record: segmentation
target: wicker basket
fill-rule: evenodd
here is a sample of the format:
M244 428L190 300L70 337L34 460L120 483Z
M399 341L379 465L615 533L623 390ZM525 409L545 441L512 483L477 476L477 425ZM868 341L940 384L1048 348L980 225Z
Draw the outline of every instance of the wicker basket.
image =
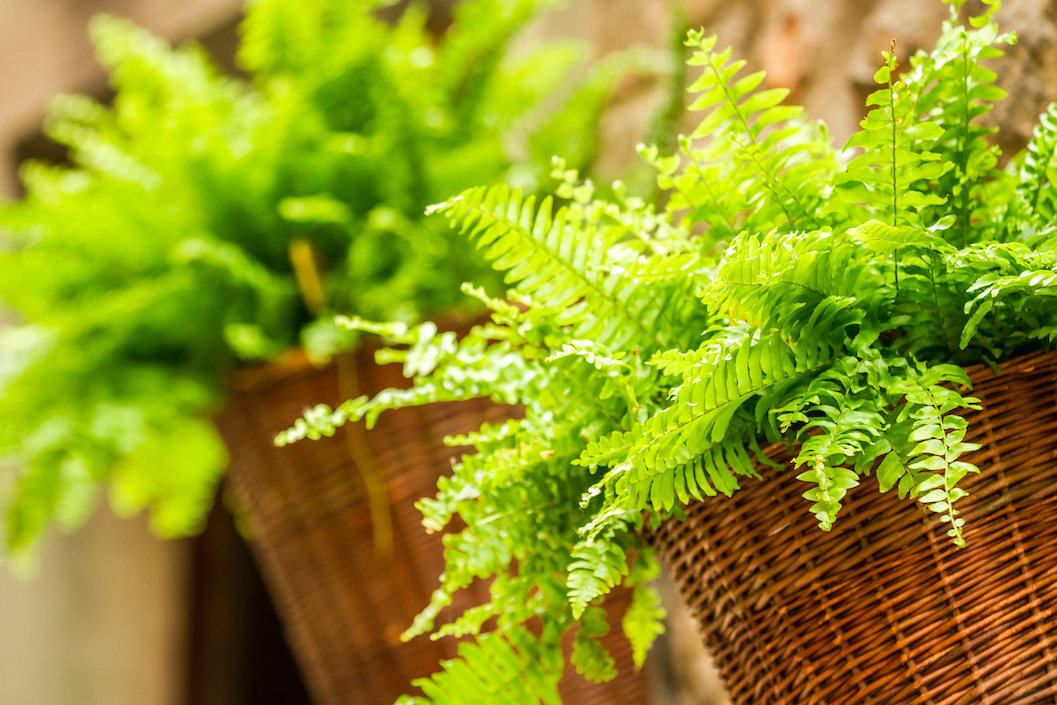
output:
M928 703L932 705L1057 703L1057 447L1057 353L1026 355L1003 365L1000 376L984 366L968 369L983 410L969 414L968 440L984 444L971 458L982 470L963 481L971 494L959 502L967 548L954 548L938 518L915 502L899 500L894 491L881 495L872 479L851 491L831 533L820 532L801 495L806 489L793 472L744 485L731 499L689 507L686 522L667 521L651 538L661 551L698 623L737 705L762 704ZM767 450L776 461L790 460L782 445Z
M412 691L410 681L437 671L439 661L456 656L455 640L430 641L426 636L402 644L398 637L427 602L444 567L440 534L426 535L413 502L435 493L437 476L449 468L454 451L441 443L444 436L476 430L483 421L498 422L511 416L515 409L498 407L485 400L404 409L383 414L371 433L350 424L333 437L276 448L272 439L314 403L336 404L351 395L351 386L366 394L406 384L397 365L377 366L371 350L321 369L312 368L302 356L238 377L235 399L215 421L232 455L226 483L248 523L254 552L314 699L321 705L390 705L399 695ZM568 705L646 704L646 678L633 672L630 648L617 627L605 640L623 674L610 684L592 685L570 670L559 687ZM487 588L475 584L443 618L487 600ZM372 518L371 483L380 478L385 508ZM378 529L388 537L379 542Z

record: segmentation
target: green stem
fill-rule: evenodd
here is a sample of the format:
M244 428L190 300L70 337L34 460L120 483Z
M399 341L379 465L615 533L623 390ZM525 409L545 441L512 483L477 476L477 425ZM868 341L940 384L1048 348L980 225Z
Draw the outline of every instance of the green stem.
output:
M968 139L970 124L970 101L969 50L967 37L963 41L963 50L962 54L963 64L963 88L964 106L962 131L959 137L959 151L962 182L961 187L959 213L956 221L958 226L962 249L966 246L969 212L969 187L968 165L970 157Z
M682 148L683 152L688 156L693 167L697 172L697 176L704 187L714 207L714 211L720 218L724 226L728 228L731 236L735 235L738 231L730 220L720 207L719 201L709 182L705 177L703 168L693 153L689 144ZM692 207L697 208L690 199L688 195L679 188L674 178L672 183L676 183L676 187Z
M888 81L892 130L892 168L893 207L892 228L898 227L898 195L897 172L897 150L898 140L896 106L896 99L893 80L893 74L898 67L895 57L896 41L893 37L887 63L889 68ZM895 248L893 253L895 296L899 296L899 267L898 248Z
M894 266L895 297L898 297L899 293L899 270L898 247L896 247L893 252Z
M938 289L935 274L936 266L935 259L935 255L930 253L929 255L929 274L933 295L934 307L936 312L937 322L942 336L949 353L953 354L958 351L952 344L948 329L945 323L941 305L938 299Z

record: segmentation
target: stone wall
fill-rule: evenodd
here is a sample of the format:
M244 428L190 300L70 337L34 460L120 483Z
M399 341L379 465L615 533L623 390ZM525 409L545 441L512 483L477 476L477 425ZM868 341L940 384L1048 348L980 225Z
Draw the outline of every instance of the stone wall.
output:
M736 52L767 72L770 85L791 88L790 102L803 104L812 116L825 119L839 142L847 139L864 113L864 97L875 88L871 77L880 66L880 52L889 48L892 38L897 40L897 55L902 65L908 66L907 57L919 49L931 49L949 8L937 0L691 0L691 17L695 23L719 34L721 42L733 44ZM1057 96L1057 4L1046 0L1008 0L996 16L1003 31L1015 31L1020 41L992 65L999 75L998 83L1012 96L998 105L994 115L1011 133L1006 144L1017 149L1026 142L1038 116ZM972 12L979 12L979 2L966 4Z
M825 120L839 145L854 132L865 113L865 97L876 87L871 78L881 64L881 53L896 38L899 62L906 67L909 54L932 46L949 11L940 0L571 0L566 8L540 21L534 31L543 37L573 34L589 41L596 55L631 45L662 47L668 43L676 10L684 14L690 26L718 34L720 46L733 45L734 54L749 61L748 70L767 70L767 87L789 87L791 103L804 105L811 117ZM996 107L994 115L1004 128L1003 146L1009 153L1024 146L1039 115L1057 96L1057 4L1049 0L1007 0L997 16L1003 31L1015 31L1020 41L992 65L999 75L998 83L1012 95ZM614 99L604 125L602 171L615 176L636 159L632 149L657 102L656 81L628 80ZM966 4L972 12L979 12L979 1ZM685 123L686 132L694 128L692 114Z

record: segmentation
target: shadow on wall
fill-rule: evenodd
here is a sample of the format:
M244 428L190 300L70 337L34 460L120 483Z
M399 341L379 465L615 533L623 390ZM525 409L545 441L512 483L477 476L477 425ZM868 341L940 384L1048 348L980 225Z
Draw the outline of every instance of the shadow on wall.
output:
M189 637L188 674L186 705L310 705L311 700L284 636L280 621L246 542L237 530L232 515L218 498L209 516L204 532L194 540Z
M191 542L161 542L150 533L145 516L129 520L116 517L104 502L86 526L74 536L52 535L39 556L40 571L29 583L15 578L7 565L0 565L0 703L18 705L178 705L184 679L185 657L187 575L191 554Z
M703 647L697 623L691 616L667 570L663 570L654 585L660 594L663 606L667 612L666 633L657 640L651 658L655 664L653 698L654 705L730 705L730 700L711 657Z

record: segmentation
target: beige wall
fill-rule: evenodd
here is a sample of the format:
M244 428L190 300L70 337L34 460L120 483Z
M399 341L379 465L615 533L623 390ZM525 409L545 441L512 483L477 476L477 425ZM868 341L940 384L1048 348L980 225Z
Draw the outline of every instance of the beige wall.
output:
M243 0L0 0L0 168L0 194L13 195L16 191L10 165L16 143L37 132L49 101L54 95L64 92L95 92L105 85L104 71L94 60L86 29L87 19L100 11L130 18L172 41L202 35L236 17Z
M118 519L104 505L81 531L72 536L51 536L40 556L38 575L28 581L18 580L5 566L0 568L0 703L7 705L177 705L181 702L184 680L186 611L189 576L190 544L186 542L161 542L152 536L143 518L128 520Z

